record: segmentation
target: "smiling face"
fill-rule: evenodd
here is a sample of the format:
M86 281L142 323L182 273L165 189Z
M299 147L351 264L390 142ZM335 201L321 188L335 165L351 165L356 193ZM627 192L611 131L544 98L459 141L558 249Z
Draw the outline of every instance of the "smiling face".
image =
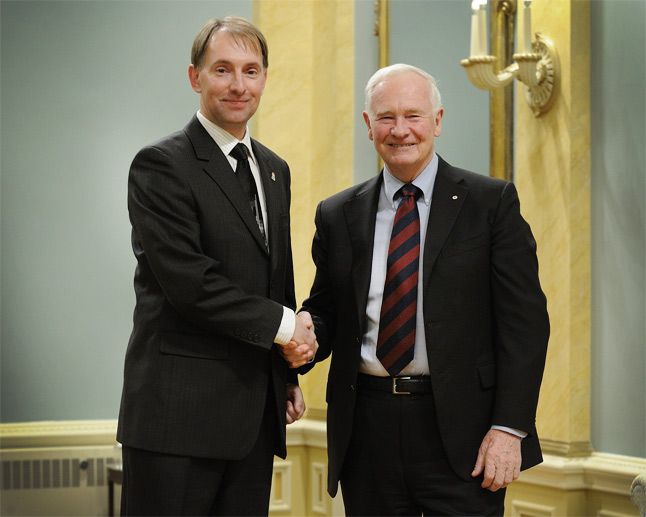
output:
M432 158L434 147L434 138L441 135L442 108L434 114L428 82L425 78L414 72L404 72L387 76L375 86L370 99L369 111L362 114L368 127L368 137L373 141L375 148L394 176L407 184L420 174Z
M266 82L267 72L262 63L262 57L258 51L240 39L235 39L227 30L220 30L213 35L199 67L190 64L188 73L193 90L200 94L200 111L209 120L239 139L244 137L247 122L256 111Z

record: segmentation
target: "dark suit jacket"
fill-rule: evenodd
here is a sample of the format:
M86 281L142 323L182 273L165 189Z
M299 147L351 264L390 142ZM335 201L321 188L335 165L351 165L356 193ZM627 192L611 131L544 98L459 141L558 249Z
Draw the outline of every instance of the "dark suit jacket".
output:
M433 194L423 258L423 307L427 351L439 426L445 450L452 467L459 476L469 480L482 439L493 423L526 431L530 434L522 441L523 469L542 461L535 425L535 414L544 365L549 329L546 301L539 284L535 242L529 227L520 214L515 185L453 167L440 158ZM332 354L326 394L328 418L329 493L335 494L352 431L358 368L370 279L377 202L382 183L380 176L344 191L320 203L316 215L316 231L312 250L317 269L310 297L302 306L313 314L319 344L318 361Z
M251 209L228 161L195 116L185 128L140 151L132 163L129 176L128 205L132 227L132 245L136 257L134 326L126 354L124 383L117 439L126 446L181 455L225 459L240 459L248 453L257 438L266 401L268 386L272 386L279 424L276 454L285 457L285 390L288 369L272 344L283 314L283 306L295 307L295 300L290 236L290 173L287 163L261 144L252 140L253 151L257 159L267 204L269 244L268 253Z

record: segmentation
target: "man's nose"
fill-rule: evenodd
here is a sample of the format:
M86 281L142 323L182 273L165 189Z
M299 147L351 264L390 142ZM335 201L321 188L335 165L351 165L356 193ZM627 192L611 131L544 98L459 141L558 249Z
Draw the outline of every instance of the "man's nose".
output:
M237 93L242 93L245 89L244 78L242 73L236 72L232 74L230 86L231 90Z
M396 117L395 122L391 129L391 134L396 137L401 137L405 136L408 132L408 126L404 117Z

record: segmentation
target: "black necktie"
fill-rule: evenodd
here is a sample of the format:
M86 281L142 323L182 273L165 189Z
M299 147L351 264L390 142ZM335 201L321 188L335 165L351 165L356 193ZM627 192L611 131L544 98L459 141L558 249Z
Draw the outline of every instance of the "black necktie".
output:
M387 272L382 301L377 348L377 357L391 376L396 376L414 357L416 327L420 240L420 222L416 200L421 194L421 190L412 184L406 184L400 190L402 198L396 213L389 246L387 261Z
M248 159L249 155L248 149L244 143L238 143L229 154L237 160L235 173L238 178L248 200L253 214L254 214L260 232L267 247L267 240L257 191L256 184L251 171Z

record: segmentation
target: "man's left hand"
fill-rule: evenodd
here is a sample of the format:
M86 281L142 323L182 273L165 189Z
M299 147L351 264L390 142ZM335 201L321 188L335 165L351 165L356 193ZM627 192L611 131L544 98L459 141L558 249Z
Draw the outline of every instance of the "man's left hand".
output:
M286 416L286 421L288 425L300 419L303 415L306 408L302 392L299 386L294 384L288 384L287 387Z
M493 492L505 487L519 477L521 462L521 438L497 429L491 429L485 436L480 446L472 477L477 477L484 472L484 479L481 486Z

